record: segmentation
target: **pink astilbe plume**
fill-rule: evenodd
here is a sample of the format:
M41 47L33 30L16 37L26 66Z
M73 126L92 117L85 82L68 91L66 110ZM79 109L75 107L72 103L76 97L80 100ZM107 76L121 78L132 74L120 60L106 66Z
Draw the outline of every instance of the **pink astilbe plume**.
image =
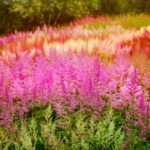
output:
M45 55L40 55L33 58L28 54L18 58L13 58L10 62L12 63L6 63L6 61L1 61L1 67L4 71L1 71L0 81L1 99L1 107L3 107L1 114L2 120L5 120L7 117L4 117L4 111L8 117L10 115L12 120L14 114L22 118L27 111L37 102L44 104L49 102L56 108L57 112L61 115L73 110L77 107L79 107L84 111L96 110L101 111L104 104L100 96L105 95L105 91L107 82L107 73L105 69L99 60L97 56L90 57L87 53L76 55L70 53L58 54L53 52L47 57L43 56ZM86 109L87 106L90 109ZM3 103L7 103L4 105Z
M107 94L109 98L110 103L111 103L114 108L121 109L127 106L127 97L130 97L127 91L129 90L125 87L124 88L124 83L127 78L129 74L128 71L131 65L128 61L121 56L119 56L115 61L115 63L114 64L110 64L109 68L110 80L109 78L108 89L108 94Z
M140 129L139 131L142 137L146 136L147 132L148 134L150 130L149 122L150 118L150 110L149 102L148 98L148 94L145 94L149 91L147 89L143 89L145 88L145 84L144 85L140 84L139 80L143 80L146 76L139 78L140 77L137 70L133 65L129 64L129 62L121 57L119 57L116 62L116 63L110 65L109 71L110 75L110 79L107 87L109 90L107 94L109 101L112 105L113 108L118 109L122 109L126 110L126 120L131 123L132 126L139 127ZM148 84L148 79L147 82L146 84Z
M103 73L100 78L100 73L106 72L103 68L101 69L100 63L96 58L91 58L87 55L78 56L72 55L74 56L70 56L65 57L64 55L63 59L58 67L58 69L55 69L54 78L54 83L53 90L56 90L60 92L58 93L54 92L55 98L56 99L60 99L60 102L64 104L62 105L68 106L69 110L70 110L78 106L82 109L86 109L85 106L88 106L94 109L101 110L101 109L103 105L101 99L101 93L102 85L99 85L101 80L102 80L107 77L102 77ZM94 70L96 65L99 65L99 68L95 68L98 70Z
M127 119L132 125L140 127L141 130L140 131L142 137L144 137L150 130L149 121L150 117L149 119L150 112L149 111L150 107L146 97L144 95L144 90L143 90L141 85L139 84L139 80L137 71L133 66L129 71L129 77L126 79L124 87L125 85L127 89L127 91L126 92L131 95L130 96L128 99L128 103L129 109L127 113L126 112Z

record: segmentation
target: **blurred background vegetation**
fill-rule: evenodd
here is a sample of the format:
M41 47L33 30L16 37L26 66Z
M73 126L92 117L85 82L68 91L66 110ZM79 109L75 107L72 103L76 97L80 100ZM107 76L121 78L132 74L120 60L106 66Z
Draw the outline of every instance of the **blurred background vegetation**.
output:
M77 19L85 16L89 16L110 15L119 15L126 14L130 13L131 14L150 13L150 0L96 0L0 0L0 34L4 34L15 31L16 30L25 30L33 28L40 25L46 24L55 25L65 23L67 23L73 20L73 19Z

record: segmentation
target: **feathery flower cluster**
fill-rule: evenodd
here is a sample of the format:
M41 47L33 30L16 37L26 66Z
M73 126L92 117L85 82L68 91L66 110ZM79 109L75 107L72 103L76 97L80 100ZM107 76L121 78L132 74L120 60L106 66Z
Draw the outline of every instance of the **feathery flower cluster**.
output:
M131 39L127 40L124 40L120 42L118 48L119 48L124 51L129 53L130 55L134 55L136 53L140 53L138 52L146 54L149 58L150 56L150 31L148 28L144 30L144 32L143 30L141 34L135 36Z

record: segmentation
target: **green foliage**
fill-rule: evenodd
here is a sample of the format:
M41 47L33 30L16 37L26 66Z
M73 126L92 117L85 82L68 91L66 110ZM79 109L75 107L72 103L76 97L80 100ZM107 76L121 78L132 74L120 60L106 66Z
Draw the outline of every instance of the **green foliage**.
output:
M150 139L148 138L146 139L148 140L146 140L139 138L140 137L136 134L136 130L132 131L132 134L130 134L130 137L128 139L128 141L126 147L127 148L130 150L149 150L150 148L150 142L149 144Z
M36 148L35 147L37 142L37 140L36 125L37 127L36 122L33 118L32 118L30 122L28 127L30 128L28 129L24 126L22 125L20 129L20 131L18 135L18 139L20 140L18 140L20 144L20 148L23 149L27 149L31 150Z
M7 131L1 128L0 132L0 136L1 140L0 147L2 149L13 149L18 150L22 149L29 150L37 150L41 148L46 150L47 149L53 149L76 150L81 149L85 150L90 149L96 150L97 149L121 149L125 136L125 135L121 127L116 127L115 118L111 109L108 116L100 118L94 121L90 114L85 114L77 111L75 115L71 114L63 117L58 117L54 119L52 108L48 105L47 107L42 107L43 109L37 110L38 106L31 111L28 117L26 124L21 121L21 125L17 125L18 127L14 134L7 134ZM38 117L39 115L40 113L40 117Z
M139 13L150 13L150 0L144 0L146 1L140 0L127 0L130 5L129 4L130 8L130 12L132 10L133 11L134 9L134 12Z
M41 136L44 140L44 148L47 149L52 148L50 149L55 149L59 143L59 138L58 140L55 134L56 127L56 123L54 122L53 121L52 114L52 110L50 106L49 106L44 110L44 114L43 118L44 116L43 120L42 120L40 125L41 129Z
M51 24L55 25L58 23L64 23L69 21L75 18L78 18L83 17L89 15L93 15L99 11L100 7L100 1L98 0L86 0L88 1L80 0L73 0L75 1L69 0L30 0L13 0L8 1L10 0L5 1L3 0L1 1L0 2L0 16L1 20L0 27L0 33L5 33L16 30L29 29L35 26L40 25L45 23L47 24Z
M121 126L119 126L117 127L116 121L117 117L113 115L115 114L111 108L108 113L109 113L108 116L103 118L97 123L96 127L96 131L91 139L92 146L95 146L91 148L96 150L100 149L104 149L117 150L121 150L122 148L123 143L125 138L125 135L123 131L122 130ZM93 124L92 122L91 124Z
M9 136L2 127L1 129L0 127L0 149L2 149L7 150L10 145L10 142L8 138Z
M150 147L148 140L143 140L138 137L134 129L129 138L122 128L125 122L124 115L124 111L121 112L117 110L113 110L112 108L108 108L103 112L101 112L101 115L96 117L96 119L93 118L92 114L86 114L82 112L77 111L73 113L66 116L62 116L60 117L56 115L50 105L45 106L41 106L37 103L36 107L31 110L27 115L26 121L19 121L14 123L16 128L8 129L1 127L0 130L0 149L3 150L51 150L55 150L59 149L66 150L80 150L78 149L87 150L108 150L106 149L113 150L120 150L124 147L130 150L136 149L143 150L149 149ZM126 145L125 141L129 141Z
M120 14L124 13L128 11L128 5L129 5L127 1L128 0L101 0L101 12L105 14L112 14L110 15L115 14Z

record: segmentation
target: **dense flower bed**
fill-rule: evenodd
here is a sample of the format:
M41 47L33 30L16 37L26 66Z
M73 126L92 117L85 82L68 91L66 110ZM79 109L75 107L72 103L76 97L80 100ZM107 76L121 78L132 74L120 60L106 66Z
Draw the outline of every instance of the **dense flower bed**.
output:
M108 26L104 29L89 29L82 27L79 22L79 25L74 27L68 27L60 29L44 27L43 29L38 29L34 32L22 32L6 36L0 38L0 126L10 127L12 122L17 118L24 119L27 112L34 107L36 103L40 103L42 105L50 103L56 112L58 116L64 116L77 110L87 113L92 113L95 118L99 116L108 107L112 107L113 109L125 112L124 116L127 122L138 129L141 137L145 137L150 130L150 126L149 122L150 118L150 104L149 96L150 76L149 71L141 73L139 68L135 67L135 65L125 57L125 53L132 54L136 51L144 51L144 52L149 60L150 49L149 38L150 33L147 28L143 32L134 30L126 30L118 26ZM128 124L127 123L124 128L127 132L131 132ZM105 62L106 57L111 55L111 58Z

